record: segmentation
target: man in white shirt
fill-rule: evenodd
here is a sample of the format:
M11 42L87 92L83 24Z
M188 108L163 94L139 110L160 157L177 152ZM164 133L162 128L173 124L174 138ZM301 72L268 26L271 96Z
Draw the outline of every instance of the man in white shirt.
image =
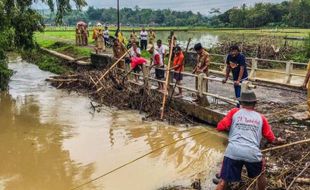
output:
M161 55L162 61L164 64L165 62L166 50L164 46L162 45L162 41L161 40L157 40L157 44L155 48L157 52Z
M132 42L132 47L130 48L130 52L129 52L131 57L140 57L141 55L141 51L139 47L137 46L136 42Z
M141 50L146 50L147 48L148 33L145 29L144 27L143 27L140 33L140 42L141 46L140 44Z

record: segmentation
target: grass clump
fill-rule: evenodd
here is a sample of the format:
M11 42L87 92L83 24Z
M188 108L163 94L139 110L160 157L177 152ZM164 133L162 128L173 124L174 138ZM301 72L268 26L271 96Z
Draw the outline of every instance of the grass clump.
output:
M21 53L23 59L35 64L42 70L51 72L55 74L64 74L70 72L72 69L69 67L63 64L63 63L61 60L46 54L43 52L37 49L34 49L30 51L25 51Z

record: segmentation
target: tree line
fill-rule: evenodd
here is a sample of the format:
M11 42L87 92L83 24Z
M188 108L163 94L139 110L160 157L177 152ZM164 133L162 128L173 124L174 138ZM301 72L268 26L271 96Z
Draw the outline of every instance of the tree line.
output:
M242 27L246 28L269 27L273 27L277 26L282 27L295 27L310 28L310 0L292 0L290 1L285 1L281 3L276 4L270 3L258 3L251 7L247 7L244 3L244 5L238 8L233 8L221 14L215 16L208 20L211 26L222 27Z
M295 27L310 28L310 0L292 0L279 3L258 3L253 6L247 7L245 4L239 7L235 7L221 13L219 9L212 9L209 16L205 16L199 13L194 13L191 11L176 11L168 9L158 10L146 9L142 9L137 6L133 9L129 8L124 8L120 10L120 21L123 25L138 26L136 25L170 26L197 26L220 27L242 27L246 28L269 27ZM65 15L62 19L63 22L68 25L74 25L79 20L83 20L87 22L95 23L99 21L104 23L113 24L117 23L117 10L114 8L98 8L90 7L85 11L77 11L75 10ZM45 22L51 24L54 22L56 15L52 13L44 16Z

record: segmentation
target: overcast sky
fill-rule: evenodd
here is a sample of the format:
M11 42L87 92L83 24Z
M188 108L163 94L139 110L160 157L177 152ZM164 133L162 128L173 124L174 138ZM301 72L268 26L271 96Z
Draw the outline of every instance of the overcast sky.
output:
M235 6L240 6L244 3L248 5L253 5L258 2L273 2L275 3L284 1L282 0L120 0L121 8L128 7L132 8L137 5L142 8L162 9L169 8L175 10L191 10L194 12L200 12L203 14L208 14L208 11L212 8L220 8L221 11L224 11ZM89 6L95 6L93 7L103 8L116 7L116 0L87 0ZM38 5L37 8L45 8L41 5Z

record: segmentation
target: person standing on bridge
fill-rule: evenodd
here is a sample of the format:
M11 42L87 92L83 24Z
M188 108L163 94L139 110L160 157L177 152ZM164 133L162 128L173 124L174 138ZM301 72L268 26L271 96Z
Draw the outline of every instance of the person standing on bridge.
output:
M305 89L307 89L307 96L308 112L308 118L310 118L310 85L309 87L310 83L309 85L310 73L310 59L307 67L307 74L304 82L302 87Z
M246 80L248 80L248 73L246 64L246 60L244 55L240 53L240 50L238 46L234 45L230 47L230 52L228 56L227 55L226 64L227 64L226 69L226 76L224 80L223 79L223 83L226 83L229 77L230 72L232 71L232 74L234 83L235 97L238 98L240 97L241 93L241 83ZM238 103L238 107L240 106Z
M218 123L217 130L220 131L229 131L229 142L226 150L220 175L221 179L215 190L225 190L228 182L237 182L241 181L241 174L243 166L247 168L248 177L253 178L258 177L257 181L259 190L265 190L266 182L264 171L264 162L261 150L260 149L260 144L262 137L266 138L270 143L279 142L284 139L276 139L266 118L262 115L255 111L255 106L257 102L256 96L253 91L244 91L239 99L242 106L241 108L234 108L227 114L223 120Z
M199 44L195 44L194 49L196 52L198 56L197 57L196 65L195 66L192 73L198 75L207 77L208 75L210 62L210 58L209 54L203 47L201 43L197 43ZM195 85L197 91L198 89L198 78L196 78ZM208 82L206 82L206 86L205 88L207 93L208 89ZM199 101L199 98L198 98L194 101L197 102ZM207 102L207 99L206 100Z
M148 46L148 52L152 55L151 60L151 68L154 67L155 67L155 73L156 79L161 80L163 80L165 77L165 73L163 59L160 53L155 49L154 45L150 44ZM158 90L161 91L164 89L164 86L162 82L158 82Z
M179 86L183 85L181 83L183 79L183 75L182 72L184 72L184 55L180 46L177 45L174 49L174 52L175 56L173 62L173 67L169 70L173 70L174 68L174 79L176 80L176 84ZM177 96L175 97L182 97L182 88L180 87L178 87L179 93L175 95Z
M164 46L162 44L162 40L158 39L160 40L157 40L157 43L155 48L156 50L161 56L163 60L163 63L165 63L166 50Z

